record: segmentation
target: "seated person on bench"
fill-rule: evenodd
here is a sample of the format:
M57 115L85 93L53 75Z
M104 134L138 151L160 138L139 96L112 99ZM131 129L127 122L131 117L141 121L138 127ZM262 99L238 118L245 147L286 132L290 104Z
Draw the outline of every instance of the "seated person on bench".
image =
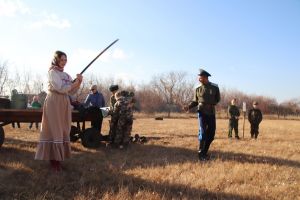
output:
M84 105L88 110L88 112L99 112L99 119L98 117L91 121L91 127L96 128L101 134L101 130L103 118L101 115L101 111L100 108L105 106L105 101L103 96L102 93L98 92L97 89L97 85L93 85L90 89L90 93L89 94L85 100Z

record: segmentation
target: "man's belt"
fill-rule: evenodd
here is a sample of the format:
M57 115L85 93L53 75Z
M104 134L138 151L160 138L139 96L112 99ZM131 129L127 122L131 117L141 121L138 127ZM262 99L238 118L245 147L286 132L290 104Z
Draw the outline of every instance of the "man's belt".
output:
M198 105L198 111L209 112L210 113L214 113L214 106L216 106L212 104L200 103Z
M199 106L203 108L214 108L215 105L214 104L200 103L199 102Z

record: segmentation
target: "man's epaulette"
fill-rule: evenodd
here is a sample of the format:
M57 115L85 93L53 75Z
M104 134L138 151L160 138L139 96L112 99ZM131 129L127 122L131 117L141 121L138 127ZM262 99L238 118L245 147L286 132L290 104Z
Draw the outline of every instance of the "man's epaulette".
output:
M217 84L210 82L211 85L217 87L218 87L218 84Z

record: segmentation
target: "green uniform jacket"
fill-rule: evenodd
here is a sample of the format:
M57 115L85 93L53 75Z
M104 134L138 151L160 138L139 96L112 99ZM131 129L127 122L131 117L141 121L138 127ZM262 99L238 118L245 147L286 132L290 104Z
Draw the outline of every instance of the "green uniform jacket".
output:
M210 82L206 83L208 84L202 84L198 87L196 89L193 100L189 105L189 109L194 107L197 106L198 106L198 111L200 111L206 114L215 114L215 110L214 106L220 101L220 93L218 85Z
M232 120L238 120L235 118L240 116L240 112L237 106L233 105L230 105L228 108L229 119Z

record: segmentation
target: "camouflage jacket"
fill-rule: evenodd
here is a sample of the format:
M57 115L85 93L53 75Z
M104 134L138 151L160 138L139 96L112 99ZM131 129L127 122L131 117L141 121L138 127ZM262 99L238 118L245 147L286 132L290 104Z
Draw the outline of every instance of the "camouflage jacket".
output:
M114 106L116 102L116 99L114 95L111 95L110 100L110 110L113 110Z
M127 97L122 97L118 99L114 105L113 114L113 115L115 118L132 119L133 117L133 112L132 108L130 104L132 99Z

